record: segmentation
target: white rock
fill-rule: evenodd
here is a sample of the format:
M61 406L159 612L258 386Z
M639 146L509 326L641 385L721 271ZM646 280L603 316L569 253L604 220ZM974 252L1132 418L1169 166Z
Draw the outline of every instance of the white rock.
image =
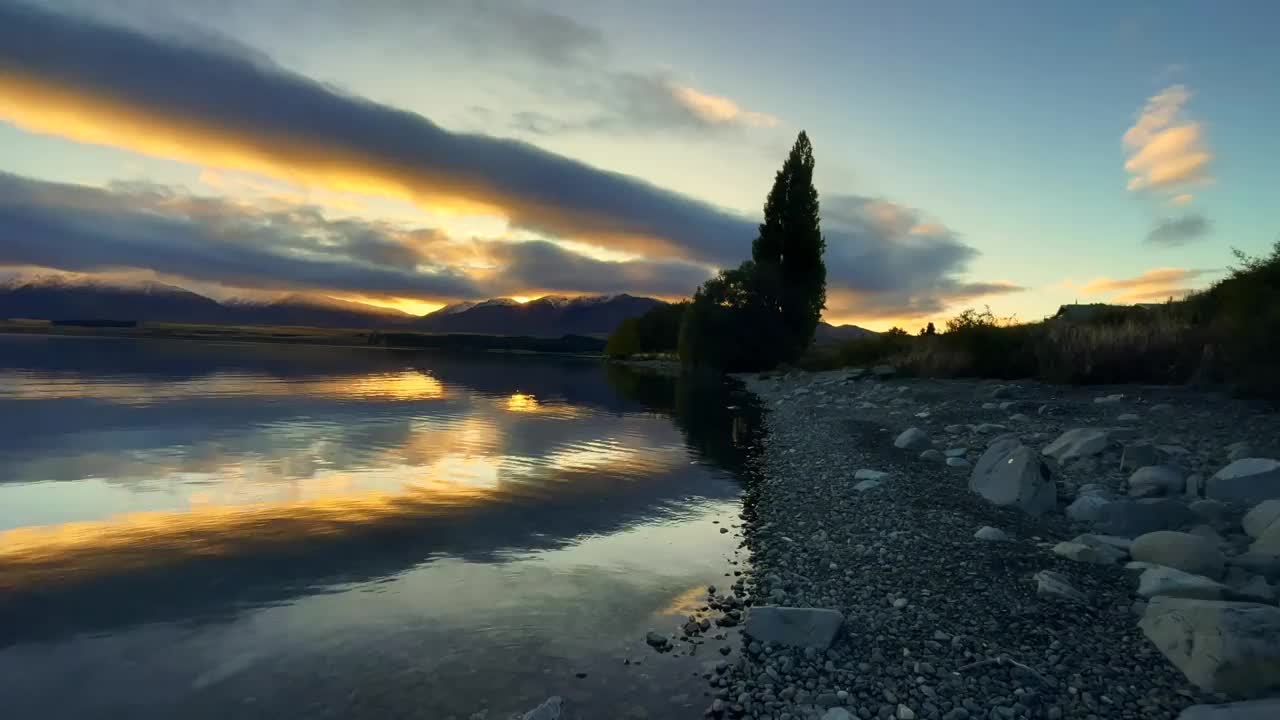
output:
M969 489L994 504L1000 506L1015 506L1032 515L1040 515L1053 510L1056 506L1056 487L1049 469L1032 450L1012 439L995 442L980 458L970 477Z
M889 473L871 469L860 469L855 472L854 477L855 480L866 480L883 481L889 477Z
M929 438L926 432L915 426L904 431L895 439L894 444L896 448L918 450L928 447L929 443Z
M984 526L975 533L974 537L982 540L996 542L1003 542L1011 540L1008 534L1001 530L990 526Z
M1037 573L1034 577L1037 583L1037 596L1065 599L1069 601L1083 604L1088 602L1088 596L1082 592L1073 587L1065 576L1053 571L1044 570Z
M935 449L928 449L921 453L919 457L922 460L934 462L940 461L944 459L942 453Z
M1128 492L1131 497L1154 497L1178 495L1185 491L1186 483L1182 475L1174 467L1154 465L1139 468L1130 477L1128 481Z
M1125 398L1125 394L1110 394L1112 395L1103 396L1094 398L1094 404L1112 404L1120 402Z
M955 448L949 448L945 450L943 454L948 458L957 457L963 457L968 453L968 448L962 447Z
M558 720L562 717L563 707L563 701L561 697L557 696L552 696L537 707L527 712L522 716L522 720Z
M857 483L853 486L853 490L861 493L871 490L881 485L880 481L870 480L864 480Z
M1280 461L1267 458L1244 458L1233 462L1213 475L1207 482L1205 493L1207 497L1230 502L1257 503L1267 499L1280 498Z
M1101 534L1090 533L1080 535L1073 539L1072 542L1098 547L1109 547L1121 552L1125 555L1129 555L1133 543L1132 539L1124 537Z
M1078 562L1109 565L1117 563L1125 558L1125 553L1110 547L1087 545L1075 542L1060 542L1051 549L1053 553L1062 557Z
M1077 459L1094 456L1104 451L1110 442L1110 435L1106 430L1095 428L1075 428L1062 433L1059 437L1042 450L1042 454L1052 457L1061 464Z
M1030 422L1031 418L1025 414L1021 413L1017 413L1008 417L1009 421L1024 424Z
M1273 698L1222 704L1204 705L1198 705L1187 708L1178 716L1177 720L1275 720L1280 717L1280 698Z
M1271 499L1262 502L1255 506L1243 517L1242 522L1243 529L1249 537L1256 539L1262 536L1265 531L1280 518L1280 499Z
M1184 572L1176 569L1157 565L1142 571L1139 580L1138 595L1147 598L1161 596L1215 600L1226 598L1229 592L1227 587L1207 577Z
M843 616L837 611L828 609L758 606L748 609L744 630L755 640L796 647L813 647L823 651L830 646L843 622Z
M948 457L946 460L946 465L958 468L966 468L970 466L970 464L964 457Z
M1113 502L1099 495L1086 495L1079 497L1066 508L1066 516L1078 522L1096 522L1101 516L1102 508Z
M1148 638L1192 682L1203 689L1236 697L1256 696L1280 686L1280 609L1260 604L1158 597L1150 602L1139 626Z
M1161 530L1142 535L1134 540L1130 552L1134 560L1150 562L1178 569L1193 574L1214 578L1222 577L1225 567L1225 558L1214 542L1194 534L1165 530Z
M910 707L904 704L898 704L896 715L897 720L916 720L916 714Z

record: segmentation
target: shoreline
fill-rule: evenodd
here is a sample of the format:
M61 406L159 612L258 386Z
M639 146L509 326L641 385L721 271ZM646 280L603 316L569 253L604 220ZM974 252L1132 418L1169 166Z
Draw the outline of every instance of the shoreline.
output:
M843 613L843 625L826 653L751 640L750 611L741 651L707 675L712 701L709 716L839 720L878 718L964 720L971 718L1172 718L1191 705L1239 699L1197 688L1146 638L1138 623L1147 603L1135 594L1136 579L1119 564L1079 562L1054 552L1055 545L1096 530L1063 515L1081 486L1098 483L1109 496L1124 496L1129 472L1118 470L1122 443L1140 439L1186 451L1173 460L1184 473L1206 477L1227 463L1224 447L1243 440L1270 454L1280 436L1280 418L1249 403L1177 388L1138 386L1079 387L963 380L871 380L845 371L736 376L767 410L755 481L744 499L744 542L752 558L735 590L748 606L827 608ZM1036 518L1014 507L996 507L968 489L972 467L995 437L1011 434L1038 452L1068 428L1109 427L1114 441L1096 455L1055 468L1056 510ZM1043 570L1056 573L1084 597L1074 602L1046 594L1036 578ZM1240 551L1239 507L1218 524L1192 519ZM913 450L895 448L895 438L910 426L922 429L930 439ZM974 537L985 526L1008 534L1009 542L994 542ZM868 483L854 478L859 470L886 474Z

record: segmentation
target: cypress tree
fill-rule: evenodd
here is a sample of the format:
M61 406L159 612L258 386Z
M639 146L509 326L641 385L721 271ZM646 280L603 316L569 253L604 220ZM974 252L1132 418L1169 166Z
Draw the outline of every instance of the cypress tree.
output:
M778 174L764 204L764 218L752 248L760 297L754 300L779 319L779 327L773 330L780 345L779 350L786 360L795 360L811 342L825 304L826 269L823 259L825 241L820 228L818 193L813 184L814 159L811 142L802 130Z

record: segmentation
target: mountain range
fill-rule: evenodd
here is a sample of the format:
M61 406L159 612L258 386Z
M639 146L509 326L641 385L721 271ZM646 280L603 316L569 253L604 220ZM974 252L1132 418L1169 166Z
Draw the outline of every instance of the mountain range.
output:
M334 328L368 328L546 337L559 337L567 334L607 335L624 319L642 314L663 302L652 298L622 295L570 298L550 295L523 304L506 298L449 305L422 317L356 302L292 295L269 300L233 299L219 301L180 287L156 282L122 283L55 276L15 279L0 286L0 318L63 320L104 320L241 325L287 325Z

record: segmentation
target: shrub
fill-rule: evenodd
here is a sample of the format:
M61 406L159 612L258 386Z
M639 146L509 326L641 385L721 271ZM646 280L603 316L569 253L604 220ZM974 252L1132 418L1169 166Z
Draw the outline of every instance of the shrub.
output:
M607 357L620 358L626 358L645 351L641 342L640 323L638 318L633 317L623 320L609 337L605 347L604 353Z

